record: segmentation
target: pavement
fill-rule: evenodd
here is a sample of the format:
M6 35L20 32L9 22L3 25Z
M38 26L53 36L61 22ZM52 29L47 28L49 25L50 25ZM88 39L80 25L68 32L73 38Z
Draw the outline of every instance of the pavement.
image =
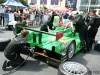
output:
M35 59L31 57L29 57L26 62L26 65L17 69L18 70L11 74L12 75L57 75L58 71L58 68L52 66L45 63L47 62L43 61L39 60L41 59ZM82 53L80 52L75 55L71 61L79 62L80 63L86 66L92 71L92 75L100 75L100 52L97 51L93 49L91 51L85 54L86 53ZM12 31L6 30L5 31L4 27L0 27L0 37L13 39L14 37L14 35ZM11 69L10 67L7 71L3 71L2 69L2 65L5 59L6 59L3 53L3 51L1 51L0 54L0 75L4 74L10 71ZM100 40L100 27L99 30L96 36L96 40ZM22 53L22 57L25 58L27 57L27 55L23 55ZM39 29L39 28L40 27L36 28Z

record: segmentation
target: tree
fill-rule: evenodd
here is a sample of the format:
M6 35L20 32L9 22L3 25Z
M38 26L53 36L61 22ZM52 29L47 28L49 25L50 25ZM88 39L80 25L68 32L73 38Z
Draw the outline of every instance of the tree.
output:
M6 0L0 0L0 4L6 2Z
M21 2L23 5L28 6L28 5L26 0L15 0Z

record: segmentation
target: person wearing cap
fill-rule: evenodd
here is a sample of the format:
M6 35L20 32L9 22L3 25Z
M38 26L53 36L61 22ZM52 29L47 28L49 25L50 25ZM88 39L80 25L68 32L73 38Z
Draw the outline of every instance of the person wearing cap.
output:
M98 29L100 25L100 17L96 15L96 10L90 10L89 15L89 27L88 31L90 43L90 47L91 49L94 42L95 44L95 37L98 31Z
M29 47L29 45L26 41L26 40L28 37L29 32L26 30L22 30L21 33L21 37L17 37L12 40L6 47L4 50L4 53L5 57L10 61L5 60L3 64L2 69L5 71L7 68L8 67L12 66L13 67L19 66L22 62L23 64L21 65L24 65L23 61L24 63L25 60L21 57L20 53L22 52L23 53L24 52L26 54L33 54L33 52L34 50L29 49L28 45Z

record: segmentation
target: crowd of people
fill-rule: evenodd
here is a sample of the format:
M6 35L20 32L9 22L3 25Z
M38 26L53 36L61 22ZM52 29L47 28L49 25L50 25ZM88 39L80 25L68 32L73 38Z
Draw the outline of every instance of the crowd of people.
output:
M25 20L27 22L27 26L40 25L47 21L48 21L48 19L52 16L52 12L54 11L50 10L45 10L39 9L41 10L37 9L26 8L20 7L16 7L8 6L0 5L0 25L5 26L10 22L13 21L17 21L17 22ZM62 12L56 11L55 10L56 14L58 14L61 19L65 18L66 20L66 17L61 17L66 13Z

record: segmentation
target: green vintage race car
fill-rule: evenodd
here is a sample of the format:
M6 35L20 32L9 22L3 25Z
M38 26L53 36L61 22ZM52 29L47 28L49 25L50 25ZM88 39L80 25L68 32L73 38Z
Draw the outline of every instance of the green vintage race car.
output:
M23 29L25 29L29 31L29 35L27 41L30 45L31 47L35 47L35 53L46 58L46 62L50 64L56 65L60 65L58 64L67 60L70 60L73 56L75 54L80 51L82 47L81 44L79 36L79 34L77 33L74 34L72 31L72 28L71 27L67 28L63 26L59 27L56 28L56 29L49 32L47 32L36 30L32 28L27 27L23 27L23 25L17 25L16 27L16 31L19 36L20 33L19 32Z

